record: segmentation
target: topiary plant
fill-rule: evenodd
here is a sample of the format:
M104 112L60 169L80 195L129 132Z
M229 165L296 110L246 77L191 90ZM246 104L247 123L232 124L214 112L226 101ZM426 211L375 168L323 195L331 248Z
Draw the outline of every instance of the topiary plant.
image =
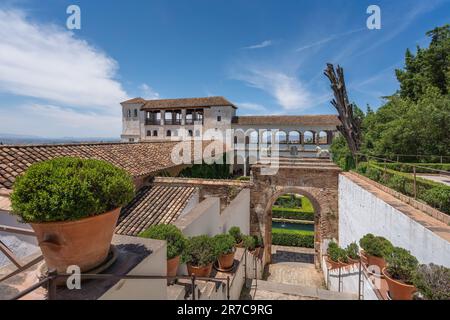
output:
M217 256L233 253L234 249L234 245L236 244L235 240L233 236L229 234L217 234L213 239L215 252Z
M386 269L390 277L394 279L402 281L407 284L411 284L413 279L414 274L418 266L418 261L415 257L411 255L409 251L403 248L395 247L386 257L387 265Z
M359 248L356 242L352 242L354 243L350 243L345 249L347 257L348 257L355 260L359 259Z
M229 229L228 233L234 237L235 241L237 244L241 243L242 239L243 236L239 227L235 226L234 226Z
M393 246L390 241L383 237L379 236L375 236L372 234L366 234L360 241L361 246L367 254L372 256L384 258L392 252Z
M184 263L188 263L194 266L203 267L213 262L217 259L217 255L214 246L214 242L212 238L206 235L200 235L188 239L185 249L182 254L182 260Z
M327 250L327 254L330 260L331 260L335 262L346 262L348 261L347 257L346 252L344 249L340 248L336 242L332 241L331 241L328 246Z
M129 174L107 162L93 159L82 159L70 157L62 157L34 164L30 166L24 174L16 179L11 197L13 213L21 217L24 222L35 223L77 220L82 218L101 214L124 205L131 201L134 195L134 184Z
M167 224L158 225L152 226L139 234L140 237L147 238L162 240L167 241L167 259L171 259L176 257L180 255L183 251L186 245L186 240L183 234L178 228L173 225Z
M256 242L254 237L252 236L247 235L243 236L243 244L246 249L251 251L255 250L256 246Z
M373 234L369 233L365 235L360 239L359 243L361 247L364 251L366 251L370 244L375 238L375 236Z
M443 266L438 265L432 264L426 265L420 265L415 273L413 277L413 284L423 296L425 299L432 300L450 300L450 269Z

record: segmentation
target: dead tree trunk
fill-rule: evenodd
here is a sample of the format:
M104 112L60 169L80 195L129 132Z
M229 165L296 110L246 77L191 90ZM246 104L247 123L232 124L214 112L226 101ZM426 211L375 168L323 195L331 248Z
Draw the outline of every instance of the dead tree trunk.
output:
M353 104L350 104L348 99L344 77L343 69L338 65L336 71L335 70L333 64L328 63L324 73L326 77L330 80L332 89L334 94L334 98L331 102L338 112L341 123L337 128L345 138L354 157L359 150L361 143L361 120L359 117L355 117L353 111Z

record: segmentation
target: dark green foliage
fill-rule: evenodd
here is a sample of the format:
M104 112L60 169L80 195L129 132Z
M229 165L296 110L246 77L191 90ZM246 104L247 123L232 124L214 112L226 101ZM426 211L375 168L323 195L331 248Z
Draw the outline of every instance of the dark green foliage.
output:
M327 251L327 255L329 259L335 262L346 262L348 261L347 257L347 253L345 249L340 248L336 242L332 241L331 241L328 246Z
M346 254L349 257L356 260L357 259L359 259L359 248L356 242L352 242L354 243L351 243L345 248Z
M206 235L200 235L188 239L185 249L182 254L182 261L185 263L189 263L194 266L202 267L214 262L217 258L217 254L215 250L214 243L213 239Z
M235 226L234 226L230 228L228 232L230 235L234 237L236 243L238 244L243 240L243 236L239 227Z
M416 173L438 173L432 169L446 171L450 171L450 164L448 163L393 163L389 163L383 164L379 163L380 166L386 166L386 168L397 171L402 172L409 173L413 173L413 166L419 166L417 167L416 168Z
M372 241L374 241L375 237L373 234L369 233L365 235L360 239L359 243L361 247L364 251L366 251Z
M272 244L276 245L291 246L314 248L314 233L307 233L293 232L288 230L272 229Z
M229 179L233 176L230 173L230 165L226 163L226 155L224 154L222 161L222 163L218 163L208 164L204 162L201 164L194 164L193 166L183 169L178 176L183 177L191 178L212 179Z
M213 237L213 239L215 252L217 256L221 256L220 255L232 253L234 250L234 246L236 243L234 237L229 234L219 234Z
M275 218L292 219L299 220L303 220L314 221L314 212L306 212L302 209L281 208L277 207L272 207L272 217Z
M330 151L332 156L332 160L340 167L345 171L348 171L355 168L355 162L352 154L351 153L347 143L344 137L340 135L334 138L330 147Z
M447 214L450 214L450 188L442 187L434 187L423 192L420 196L421 200L422 199L431 206Z
M183 234L178 228L173 225L168 225L162 224L160 225L152 226L139 234L140 237L147 238L162 240L167 241L167 259L171 259L175 257L180 255L183 251L186 245L186 240Z
M360 239L360 245L363 250L369 255L380 257L384 258L392 252L393 246L390 241L383 237L379 236L375 236L372 234L368 234Z
M432 263L428 265L420 265L414 275L413 280L413 284L424 297L425 299L432 300L450 300L450 269L443 266L436 265Z
M250 177L248 176L239 176L241 177L237 177L236 180L243 181L250 181Z
M90 160L67 157L63 157L34 164L21 176L16 179L11 197L13 212L21 217L24 222L31 222L35 223L44 222L77 220L86 217L100 214L122 206L131 201L134 195L134 185L130 176L124 171L104 161L90 159Z
M297 209L302 208L302 197L294 195L295 194L287 194L289 195L284 195L280 197L276 200L274 205L276 206L293 209Z
M246 236L243 237L243 243L244 247L248 250L254 250L256 246L256 242L254 237L246 235Z
M415 257L411 255L409 251L403 248L396 247L391 250L391 252L386 255L387 267L387 271L390 277L394 279L402 281L408 284L412 283L413 277L416 270L418 266L418 261Z
M263 245L263 238L259 235L253 235L253 237L255 241L255 247L262 247Z

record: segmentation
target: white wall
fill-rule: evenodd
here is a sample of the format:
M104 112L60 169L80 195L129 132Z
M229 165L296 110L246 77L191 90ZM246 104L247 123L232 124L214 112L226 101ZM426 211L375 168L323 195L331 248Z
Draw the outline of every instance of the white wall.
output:
M243 234L250 234L250 189L243 189L233 200L228 207L224 209L220 217L221 218L222 232L228 232L229 229L234 226L238 226Z
M410 251L418 259L420 263L433 263L450 267L450 243L418 222L363 188L354 182L348 177L341 174L339 177L339 244L344 247L354 241L358 242L360 238L369 233L385 237L388 239L396 246L402 247ZM445 226L444 224L436 220L436 224Z

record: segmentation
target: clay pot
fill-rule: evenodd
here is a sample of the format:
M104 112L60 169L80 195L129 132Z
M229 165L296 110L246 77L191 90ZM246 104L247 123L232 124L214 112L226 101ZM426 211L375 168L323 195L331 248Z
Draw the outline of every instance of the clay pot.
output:
M100 265L107 257L110 247L114 231L120 211L120 207L108 212L74 221L35 223L30 223L36 236L47 266L48 270L56 269L58 273L67 273L67 266L76 265L80 267L82 273L88 271Z
M167 260L167 276L171 277L175 277L177 274L177 272L180 260L180 256L176 256L176 257Z
M260 254L261 247L257 247L252 251L250 251L250 253L257 257L259 257L259 252Z
M345 265L340 262L336 262L328 258L327 257L327 262L331 267L331 269L337 269L344 266Z
M382 273L385 278L389 288L389 294L392 300L412 300L414 292L416 291L416 289L413 285L409 285L402 282L398 280L392 279L389 275L386 270L386 268L382 268Z
M362 250L360 253L361 262L366 265L368 265L367 253L366 255L365 251Z
M228 254L223 254L219 256L218 261L218 265L220 269L225 270L230 269L233 265L234 261L235 251L233 250L234 251Z
M205 266L194 266L188 263L187 264L188 275L190 276L193 275L193 274L198 277L209 277L212 270L212 268L213 264L211 263Z
M373 256L371 255L367 255L367 261L369 266L374 265L380 267L380 273L382 269L386 267L386 262L384 258L380 257Z
M359 263L359 260L357 259L352 259L351 257L347 257L348 261L348 264L352 265L355 264Z

